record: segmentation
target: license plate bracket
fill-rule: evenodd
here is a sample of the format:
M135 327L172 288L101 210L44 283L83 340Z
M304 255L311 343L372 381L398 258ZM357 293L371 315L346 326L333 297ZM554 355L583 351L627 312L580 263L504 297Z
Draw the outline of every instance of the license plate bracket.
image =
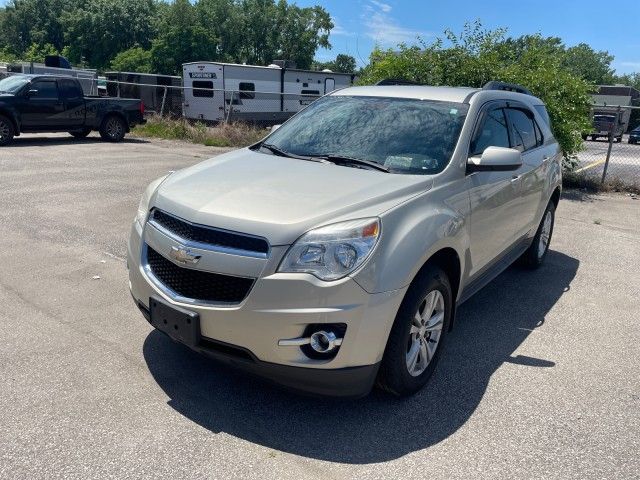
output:
M150 322L154 327L170 336L172 339L190 346L195 346L199 344L200 340L200 329L199 314L167 303L156 297L150 297L149 302L150 318Z

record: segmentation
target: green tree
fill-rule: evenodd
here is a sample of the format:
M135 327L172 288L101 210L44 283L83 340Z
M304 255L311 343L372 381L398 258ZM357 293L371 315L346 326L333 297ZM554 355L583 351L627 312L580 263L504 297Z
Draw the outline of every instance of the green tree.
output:
M581 43L573 47L567 49L564 53L561 63L562 67L577 76L597 85L612 83L614 73L611 64L615 58L606 51L596 51L585 43Z
M156 12L156 3L152 0L85 0L83 7L65 11L63 18L65 28L64 39L69 48L70 60L75 63L79 63L83 57L93 68L105 68L118 53L138 45L144 48L148 48L155 33L153 19Z
M152 73L152 55L150 50L146 50L141 47L137 46L121 52L116 55L116 56L111 62L110 66L112 70L127 72Z
M159 29L160 35L152 42L151 55L152 67L156 73L171 74L182 73L182 64L191 61L217 60L217 39L210 30L206 28L197 21L196 8L187 0L175 0L166 11L160 22Z
M338 54L335 60L327 62L319 62L314 60L311 66L312 70L321 70L328 69L335 72L350 73L355 73L357 67L355 58L349 55L343 54Z
M481 87L490 80L499 80L523 84L544 101L551 117L554 133L562 148L569 167L574 164L575 155L583 145L579 134L589 127L590 94L594 86L566 69L562 64L563 57L561 49L549 48L554 42L546 42L542 37L532 36L523 41L516 57L513 53L512 43L505 41L505 29L486 30L478 22L466 25L462 33L458 35L445 31L445 38L414 46L400 45L397 50L392 49L384 50L376 48L371 55L371 63L363 71L360 82L366 84L375 82L384 78L403 78L430 85L443 85Z
M48 44L41 45L34 43L26 50L22 56L22 59L26 61L43 63L46 55L59 55L60 53L52 44Z

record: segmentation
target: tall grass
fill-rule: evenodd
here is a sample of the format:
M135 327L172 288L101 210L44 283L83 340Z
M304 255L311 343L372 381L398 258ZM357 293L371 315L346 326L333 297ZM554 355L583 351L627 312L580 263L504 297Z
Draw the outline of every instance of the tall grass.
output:
M268 133L267 129L244 123L228 123L210 127L201 122L192 123L183 118L175 119L158 116L147 117L147 124L136 126L131 132L135 136L187 141L208 146L225 147L243 147L259 141Z

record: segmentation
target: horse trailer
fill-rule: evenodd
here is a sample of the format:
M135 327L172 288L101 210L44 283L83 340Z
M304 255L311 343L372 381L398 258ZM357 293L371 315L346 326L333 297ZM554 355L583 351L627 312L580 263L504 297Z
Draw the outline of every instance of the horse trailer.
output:
M334 90L350 86L353 82L355 75L328 71L313 71L285 68L273 64L267 67L213 62L192 62L183 64L183 75L184 97L183 112L185 117L190 119L217 122L227 119L248 121L262 123L278 123L287 119L317 98Z

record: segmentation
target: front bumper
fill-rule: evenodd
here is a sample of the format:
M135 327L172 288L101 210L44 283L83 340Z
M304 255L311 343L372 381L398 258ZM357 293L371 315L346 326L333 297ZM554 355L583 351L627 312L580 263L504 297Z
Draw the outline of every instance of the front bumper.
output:
M172 304L199 314L202 343L191 348L201 353L295 389L325 395L356 397L368 393L374 381L386 344L387 338L406 289L370 295L352 279L347 278L333 282L324 282L311 275L276 273L277 266L287 247L275 248L249 294L242 303L232 306L197 305L176 301L151 281L142 265L142 228L134 221L128 247L128 261L131 294L142 312L148 316L150 297L156 296ZM337 354L333 359L311 359L297 346L278 346L278 340L301 337L309 324L347 324L345 336Z

